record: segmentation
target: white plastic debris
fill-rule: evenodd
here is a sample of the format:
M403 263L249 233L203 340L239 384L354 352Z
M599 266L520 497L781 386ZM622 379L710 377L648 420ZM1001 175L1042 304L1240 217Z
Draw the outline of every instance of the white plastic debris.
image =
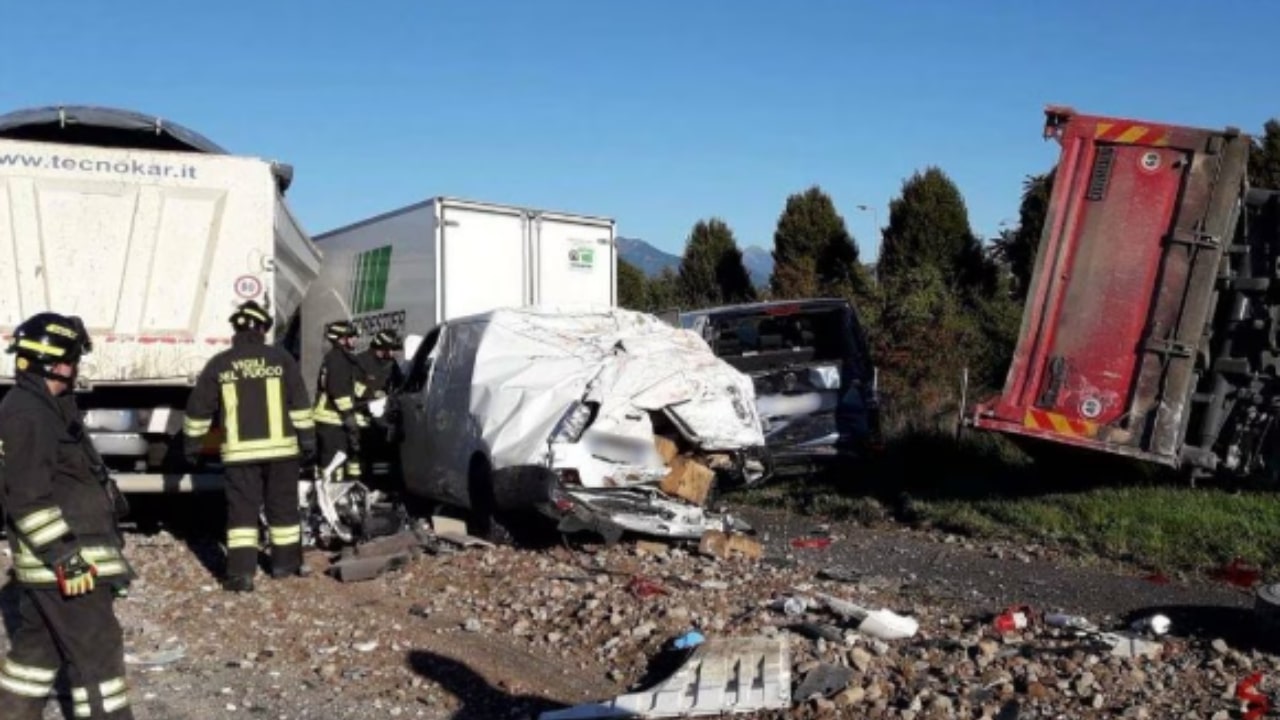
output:
M701 716L746 713L790 707L791 701L791 661L788 643L782 638L748 637L712 639L700 644L686 662L668 678L649 690L622 695L610 701L586 704L542 713L538 720L586 720L596 718L656 718Z
M1136 621L1131 625L1131 629L1137 633L1149 633L1156 636L1161 636L1167 634L1170 630L1172 624L1170 618L1162 614L1158 614L1143 618Z

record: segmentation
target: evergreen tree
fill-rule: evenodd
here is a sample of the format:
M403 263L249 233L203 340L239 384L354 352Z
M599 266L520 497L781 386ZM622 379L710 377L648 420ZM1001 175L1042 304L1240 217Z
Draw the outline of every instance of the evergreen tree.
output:
M755 291L731 229L718 217L696 223L690 234L679 269L679 290L684 299L697 308L755 300Z

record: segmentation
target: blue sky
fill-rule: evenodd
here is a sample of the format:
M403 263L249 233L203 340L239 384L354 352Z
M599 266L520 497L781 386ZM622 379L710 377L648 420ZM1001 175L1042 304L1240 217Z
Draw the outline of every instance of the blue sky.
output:
M1047 103L1070 104L1083 111L1187 124L1255 129L1280 111L1275 49L1280 2L1235 0L1159 2L859 2L855 0L596 0L285 2L6 2L0 81L0 110L51 104L106 104L158 114L194 128L235 152L281 159L297 168L291 204L313 234L434 195L448 195L612 216L623 233L677 252L695 220L715 214L729 221L742 245L771 245L773 227L787 195L816 183L831 193L869 261L879 242L870 205L884 224L889 201L914 170L936 163L961 186L977 233L991 236L1016 210L1022 178L1052 165L1057 147L1040 139L1042 108Z

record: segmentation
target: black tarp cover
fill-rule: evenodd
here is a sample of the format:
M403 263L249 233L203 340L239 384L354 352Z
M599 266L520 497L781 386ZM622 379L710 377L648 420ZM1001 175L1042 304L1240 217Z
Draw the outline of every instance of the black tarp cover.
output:
M227 150L195 131L162 118L124 109L93 106L49 106L20 110L0 115L0 138L41 142L54 142L103 147L194 152L213 154L229 154ZM286 163L273 163L272 167L280 192L285 192L293 181L293 168Z
M129 110L89 106L50 106L15 111L0 116L0 137L13 139L142 149L191 151L214 154L228 154L225 149L191 129L164 119Z

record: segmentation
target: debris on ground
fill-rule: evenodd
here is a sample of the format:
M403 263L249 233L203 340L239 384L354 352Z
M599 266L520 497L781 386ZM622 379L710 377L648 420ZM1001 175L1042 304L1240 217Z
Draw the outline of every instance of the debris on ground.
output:
M574 720L627 717L648 718L687 717L748 713L789 707L791 699L791 664L787 642L779 638L755 637L711 639L699 644L688 659L675 673L652 688L622 695L608 702L584 704L566 709L544 712L539 716L539 720Z
M1046 595L1030 592L1024 563L989 560L985 547L955 551L998 570L975 596L929 574L941 541L895 532L888 547L908 550L887 564L866 557L872 535L839 525L840 546L806 563L728 563L673 543L660 553L639 552L633 543L524 550L501 546L483 551L426 552L400 569L359 583L339 583L324 573L331 556L312 550L306 559L317 573L276 581L261 575L254 594L222 594L216 582L218 535L180 539L166 533L128 535L128 553L139 574L128 598L116 603L130 654L131 703L138 720L210 720L227 717L226 704L236 705L235 715L340 720L374 717L438 720L466 717L537 718L543 711L607 703L666 681L703 644L765 637L788 648L788 705L739 717L810 720L835 717L930 720L934 718L1181 718L1241 717L1237 686L1255 672L1263 674L1253 691L1264 696L1280 667L1280 655L1252 644L1254 632L1194 637L1196 623L1160 608L1225 602L1241 594L1208 583L1202 596L1175 585L1157 589L1128 572L1085 585L1070 564L1048 568L1063 581ZM916 622L918 631L887 641L866 633L847 605L866 611L887 607ZM798 696L802 683L823 664L852 669L847 686L812 700ZM996 634L990 617L1022 598L1038 609L1025 629ZM1150 595L1137 605L1114 604L1113 615L1094 610L1099 591L1119 593L1135 584ZM1050 614L1080 617L1072 598L1088 609L1097 633L1046 621ZM1130 622L1165 612L1175 620L1168 634L1132 631ZM786 556L791 536L764 522L768 558ZM864 568L853 581L817 577L821 568L840 565ZM630 588L638 576L666 590L639 599ZM658 675L652 666L666 656L681 661ZM184 656L162 665L160 652L180 647ZM1251 618L1248 598L1230 611Z
M727 560L737 557L742 557L753 560L760 560L763 556L763 547L760 542L740 533L728 533L718 530L709 530L701 537L698 551L707 556Z
M1211 573L1213 578L1227 584L1244 589L1253 589L1260 579L1261 573L1259 569L1248 567L1243 559L1237 557L1229 564Z

